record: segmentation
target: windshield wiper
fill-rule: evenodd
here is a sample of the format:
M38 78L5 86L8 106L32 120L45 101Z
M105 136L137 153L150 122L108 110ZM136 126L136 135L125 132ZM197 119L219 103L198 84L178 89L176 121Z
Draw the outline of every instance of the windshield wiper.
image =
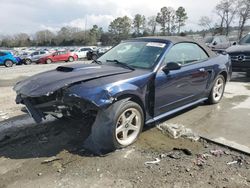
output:
M115 62L117 64L122 65L122 66L131 70L135 70L133 67L125 63L118 61L120 60L113 59L115 60L106 60L106 62Z
M92 63L96 63L97 64L102 65L102 62L98 60L93 60Z

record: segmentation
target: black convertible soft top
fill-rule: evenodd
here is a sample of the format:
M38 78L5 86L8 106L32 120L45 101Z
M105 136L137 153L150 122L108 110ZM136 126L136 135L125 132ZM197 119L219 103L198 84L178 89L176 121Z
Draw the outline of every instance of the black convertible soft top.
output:
M200 42L188 37L174 36L150 36L148 37L140 37L135 39L137 40L141 40L159 42L169 42L173 44L175 44L185 42L195 43L197 44L205 50L209 56L210 57L214 57L218 55L215 53L203 43Z

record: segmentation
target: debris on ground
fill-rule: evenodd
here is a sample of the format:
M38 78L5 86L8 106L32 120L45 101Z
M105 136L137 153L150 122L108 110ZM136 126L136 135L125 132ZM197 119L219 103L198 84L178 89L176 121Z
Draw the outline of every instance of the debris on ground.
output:
M183 125L175 124L169 123L171 124L166 123L162 123L162 124L157 125L157 128L164 133L166 133L170 136L175 139L180 138L180 137L187 138L194 141L198 141L200 138L197 134L193 133L191 129L187 128L186 129Z
M218 157L222 156L224 153L225 152L219 149L215 149L217 150L210 150L210 153L215 156Z
M60 173L61 171L62 173L63 168L64 169L62 164L60 162L56 161L54 162L53 162L52 166L56 168L58 170L56 171Z
M230 165L238 163L238 161L231 161L233 162L228 162L227 165Z
M189 155L192 155L192 151L188 149L184 148L173 148L173 151L168 152L163 154L160 154L159 156L161 159L164 158L168 157L174 159L179 159L181 158L183 154L191 156Z
M184 148L173 148L173 150L178 151L182 151L184 154L188 155L192 155L192 151L188 149Z
M43 161L41 164L46 164L54 161L61 160L61 158L58 158L54 156L52 157L51 157Z
M155 160L153 161L148 161L143 164L147 165L154 164L158 164L161 160L159 158L155 158Z
M204 166L202 165L206 164L206 160L210 157L211 157L211 155L206 153L202 154L197 154L196 159L194 162L195 165L200 166Z
M247 162L246 159L244 157L240 156L235 156L234 158L233 156L233 161L227 163L227 165L238 164L240 166L242 166L244 164L249 164L248 160Z
M9 119L8 113L6 113L2 111L0 111L0 118L5 120Z

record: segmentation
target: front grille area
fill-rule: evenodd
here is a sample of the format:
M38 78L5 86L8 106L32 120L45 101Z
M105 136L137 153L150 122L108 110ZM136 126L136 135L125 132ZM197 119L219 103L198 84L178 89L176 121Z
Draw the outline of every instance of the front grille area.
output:
M238 72L245 72L249 70L250 70L250 52L234 52L229 54L232 62L232 70Z

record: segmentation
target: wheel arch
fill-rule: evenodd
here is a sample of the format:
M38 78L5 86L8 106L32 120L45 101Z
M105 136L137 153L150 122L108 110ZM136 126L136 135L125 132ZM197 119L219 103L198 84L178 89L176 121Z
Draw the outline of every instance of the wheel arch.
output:
M224 77L225 81L226 82L228 78L228 75L226 71L224 70L222 71L217 75L222 75Z

